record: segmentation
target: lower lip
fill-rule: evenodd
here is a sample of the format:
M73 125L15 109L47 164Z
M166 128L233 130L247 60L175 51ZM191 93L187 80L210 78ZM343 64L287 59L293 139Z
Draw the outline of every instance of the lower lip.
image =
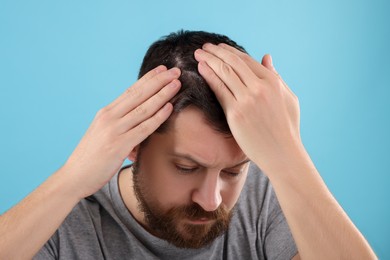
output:
M204 218L206 219L189 220L186 220L190 223L196 225L208 224L213 222L215 220L208 219Z

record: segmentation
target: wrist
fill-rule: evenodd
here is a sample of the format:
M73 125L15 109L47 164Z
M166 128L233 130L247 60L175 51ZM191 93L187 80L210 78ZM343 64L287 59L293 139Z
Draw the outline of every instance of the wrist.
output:
M288 174L293 174L298 171L305 169L316 169L312 161L303 144L300 140L296 140L279 147L274 151L267 150L268 158L262 161L254 160L257 165L259 165L264 172L270 179L274 178L283 177Z
M58 184L57 188L61 194L65 197L70 199L74 201L78 202L85 197L85 193L81 184L80 179L76 174L74 174L72 170L65 164L65 165L60 168L55 174L55 177L58 178Z

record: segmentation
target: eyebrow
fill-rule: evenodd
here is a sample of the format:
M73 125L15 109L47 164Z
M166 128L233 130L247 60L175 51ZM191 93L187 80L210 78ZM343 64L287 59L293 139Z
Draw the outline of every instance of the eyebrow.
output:
M169 153L169 155L175 157L179 157L190 161L204 168L210 168L211 166L207 164L203 163L200 162L193 158L191 155L183 153ZM251 161L249 160L251 159L247 158L246 159L239 163L233 166L227 167L225 168L227 169L231 169L240 166L249 162Z

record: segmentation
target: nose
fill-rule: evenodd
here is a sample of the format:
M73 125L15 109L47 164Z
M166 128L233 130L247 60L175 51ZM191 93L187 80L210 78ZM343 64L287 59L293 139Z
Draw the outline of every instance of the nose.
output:
M207 174L206 172L206 177L202 181L197 189L193 193L192 198L193 202L197 203L199 205L206 211L214 211L218 208L222 201L221 195L221 191L219 179L219 174Z

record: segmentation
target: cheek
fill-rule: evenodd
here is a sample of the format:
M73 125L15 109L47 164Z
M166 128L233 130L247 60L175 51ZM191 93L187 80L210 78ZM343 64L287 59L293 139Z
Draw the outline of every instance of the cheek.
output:
M178 177L178 176L171 167L165 163L160 163L155 160L154 163L149 163L145 162L143 168L141 164L141 166L144 182L149 192L151 199L155 200L161 205L166 205L166 207L188 204L188 200L190 197L190 188L189 183L185 183L182 178Z

